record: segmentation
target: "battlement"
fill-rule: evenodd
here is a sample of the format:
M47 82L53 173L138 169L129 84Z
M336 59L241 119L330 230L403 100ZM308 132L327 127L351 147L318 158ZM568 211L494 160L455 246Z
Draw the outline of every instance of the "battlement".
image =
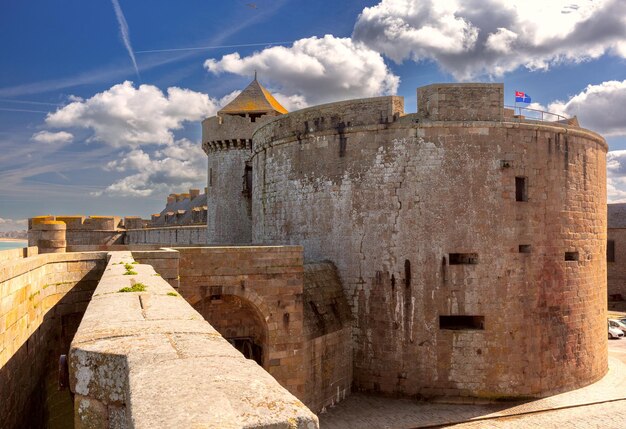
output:
M236 115L223 115L205 119L202 123L202 146L206 154L214 151L230 149L251 149L251 136L258 126L267 122L270 117L266 116L254 118Z
M87 217L82 215L63 215L59 216L51 215L47 215L43 216L38 216L28 219L28 229L31 230L36 225L48 221L59 221L65 223L68 231L74 230L93 231L116 231L123 228L124 224L121 217L117 216L91 216Z
M300 110L275 118L267 124L258 128L254 134L254 151L258 153L264 146L279 140L295 136L298 139L317 133L329 131L342 134L346 128L359 126L380 125L386 125L394 122L404 115L404 98L397 96L380 97L351 100L325 104Z
M434 84L417 88L417 107L419 117L435 121L502 121L504 117L504 85L500 83L493 84L475 83L458 83L454 84Z

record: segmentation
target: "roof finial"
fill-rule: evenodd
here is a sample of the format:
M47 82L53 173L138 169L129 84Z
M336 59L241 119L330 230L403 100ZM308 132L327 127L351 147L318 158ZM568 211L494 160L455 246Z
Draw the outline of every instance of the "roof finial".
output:
M255 68L254 75L254 79L256 82L257 78L257 71Z

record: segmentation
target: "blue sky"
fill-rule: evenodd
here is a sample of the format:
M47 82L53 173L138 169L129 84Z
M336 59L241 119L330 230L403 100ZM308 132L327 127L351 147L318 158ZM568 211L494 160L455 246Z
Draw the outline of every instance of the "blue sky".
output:
M327 1L246 0L173 2L160 0L38 1L3 3L0 21L0 230L23 229L25 218L41 214L149 215L161 210L168 193L205 186L205 156L200 148L200 119L212 115L247 85L256 69L260 80L290 110L335 100L391 94L404 95L406 111L416 111L415 88L428 83L466 81L505 82L506 104L512 104L515 89L531 94L534 106L568 116L577 115L583 126L604 134L611 148L607 159L609 201L626 201L626 69L626 2L622 0L526 0L427 0Z

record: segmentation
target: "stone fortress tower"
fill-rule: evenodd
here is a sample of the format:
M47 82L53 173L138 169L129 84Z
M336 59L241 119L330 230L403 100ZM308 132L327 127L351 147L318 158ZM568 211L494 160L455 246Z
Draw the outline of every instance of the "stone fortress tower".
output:
M202 124L202 146L208 157L207 200L207 244L251 244L251 209L252 171L248 161L252 153L252 135L254 130L274 117L287 113L286 109L277 102L274 98L258 81L255 76L253 82L215 116L204 120Z
M426 396L454 395L487 397L542 396L587 385L607 372L606 307L606 141L599 135L579 127L576 119L550 122L527 119L504 107L503 84L436 84L417 89L418 113L405 115L403 97L390 96L325 104L286 114L255 80L233 103L203 123L203 146L209 157L208 243L298 244L304 246L305 262L329 260L336 264L353 316L354 387L364 390Z

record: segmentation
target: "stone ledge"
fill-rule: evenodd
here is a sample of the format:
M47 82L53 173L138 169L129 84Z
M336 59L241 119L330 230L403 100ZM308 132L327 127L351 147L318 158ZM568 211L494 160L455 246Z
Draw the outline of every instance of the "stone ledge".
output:
M150 428L158 427L255 428L318 428L318 419L312 412L253 361L246 359L225 340L164 280L149 265L133 264L131 252L110 252L108 264L72 343L70 353L70 386L75 395L76 428L95 427L105 419L119 422L119 427ZM147 287L143 292L122 292L118 290L138 283ZM131 264L136 275L125 275L125 263Z

